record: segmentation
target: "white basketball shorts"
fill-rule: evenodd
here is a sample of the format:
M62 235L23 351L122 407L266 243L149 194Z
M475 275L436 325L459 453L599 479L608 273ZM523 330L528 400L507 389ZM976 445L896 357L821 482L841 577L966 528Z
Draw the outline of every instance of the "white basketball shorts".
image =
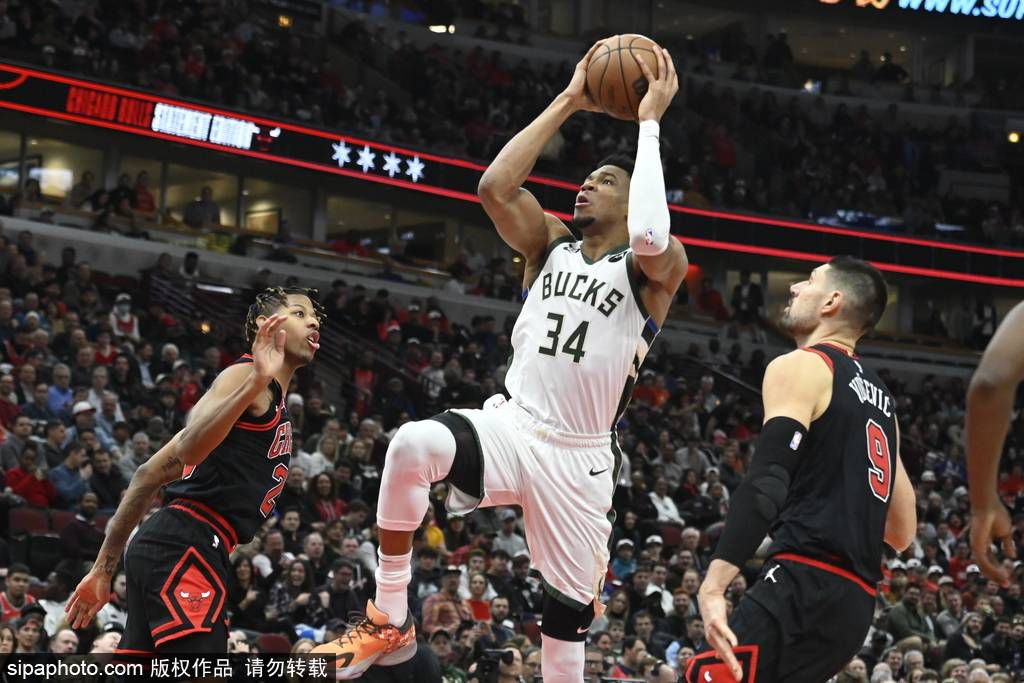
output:
M482 410L456 409L450 411L464 417L473 426L482 457L483 497L479 507L519 505L523 508L526 539L531 555L531 566L541 574L546 589L551 596L579 610L600 596L609 559L608 543L612 530L612 498L622 458L611 434L579 435L557 431L535 419L519 404L490 399ZM462 509L454 509L449 498L449 510L455 514L469 514L475 501L462 499Z

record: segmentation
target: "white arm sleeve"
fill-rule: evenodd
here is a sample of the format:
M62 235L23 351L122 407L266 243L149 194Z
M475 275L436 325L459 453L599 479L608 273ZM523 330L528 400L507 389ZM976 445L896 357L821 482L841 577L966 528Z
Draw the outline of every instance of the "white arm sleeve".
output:
M627 223L631 247L636 254L647 256L659 255L668 248L670 236L670 218L660 155L659 124L656 120L640 122L637 153L630 185Z

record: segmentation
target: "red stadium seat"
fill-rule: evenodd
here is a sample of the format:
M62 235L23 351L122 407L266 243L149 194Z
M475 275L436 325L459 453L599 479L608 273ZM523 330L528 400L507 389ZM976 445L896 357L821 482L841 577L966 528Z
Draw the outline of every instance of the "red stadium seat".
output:
M50 528L54 533L59 534L63 531L64 528L74 520L75 513L69 511L55 510L50 513Z
M677 525L668 524L661 526L660 531L663 541L663 547L668 548L678 547L681 543L681 533L682 529Z
M540 646L542 641L540 626L537 621L524 621L521 626L522 633L528 637L535 646Z
M263 634L257 639L256 644L261 653L270 654L286 654L290 653L292 647L290 641L282 635L276 634Z
M97 529L101 531L105 531L106 526L111 516L109 515L98 515L93 519L93 524Z
M46 533L49 529L49 522L47 511L42 509L30 507L13 508L10 512L10 531L12 534L37 533Z

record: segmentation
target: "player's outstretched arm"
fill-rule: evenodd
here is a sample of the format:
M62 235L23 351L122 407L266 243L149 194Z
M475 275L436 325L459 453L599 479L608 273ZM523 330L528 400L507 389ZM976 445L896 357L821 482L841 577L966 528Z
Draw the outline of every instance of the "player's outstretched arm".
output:
M502 238L510 247L524 256L528 264L541 258L551 241L562 235L570 235L569 231L559 219L545 213L534 195L522 187L545 145L566 120L575 112L581 110L600 111L586 93L586 68L598 44L594 44L577 65L569 85L539 116L505 145L485 171L479 182L478 193L483 206Z
M630 184L627 224L630 241L638 265L648 280L667 293L669 300L675 293L687 273L688 261L683 244L672 237L660 148L660 121L679 88L678 76L669 52L663 48L656 53L659 70L656 78L643 59L634 57L648 81L648 89L638 108L639 134L636 158Z
M917 531L917 519L916 496L913 486L902 462L900 451L900 434L897 420L896 427L897 444L896 453L896 472L893 484L893 491L887 515L884 536L884 542L897 551L902 552L908 548L915 539Z
M108 522L103 543L91 570L81 581L68 601L65 610L70 627L76 629L86 627L96 614L109 600L110 584L130 535L152 503L154 497L161 486L181 477L184 460L179 454L179 432L153 456L136 470L113 517Z
M728 626L724 594L726 589L763 540L786 500L791 477L799 462L811 422L824 412L831 398L832 373L818 355L798 350L776 358L767 367L763 381L764 424L758 439L750 470L731 498L725 525L707 574L698 594L698 600L708 640L720 658L729 665L734 677L739 681L742 671L731 650L738 642Z
M1013 541L1011 520L997 493L998 466L1009 427L1017 386L1024 378L1024 349L1019 342L1024 335L1024 303L1020 303L1009 313L992 338L971 380L967 396L966 430L967 460L971 509L971 544L975 561L987 577L1005 584L1009 579L1007 572L996 563L991 554L991 544L997 539L1001 540L1004 551L1010 557L1017 556Z
M253 364L231 366L222 373L189 414L188 424L151 458L137 469L114 515L108 523L103 544L92 569L82 580L69 600L66 609L72 628L80 628L88 624L109 598L110 583L131 532L139 523L160 487L181 477L185 465L199 465L223 439L234 423L265 389L283 361L285 332L279 328L287 316L274 315L262 321L252 347Z

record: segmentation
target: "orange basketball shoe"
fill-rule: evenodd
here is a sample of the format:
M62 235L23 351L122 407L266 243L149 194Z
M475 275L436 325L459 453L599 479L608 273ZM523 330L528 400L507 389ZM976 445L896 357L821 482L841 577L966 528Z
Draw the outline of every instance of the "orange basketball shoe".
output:
M345 634L334 640L314 648L310 654L322 656L335 663L335 679L340 680L358 679L371 665L390 666L407 661L415 655L417 648L416 633L412 615L408 615L404 625L398 628L388 622L388 616L375 607L372 600L368 600L365 616L351 625Z

